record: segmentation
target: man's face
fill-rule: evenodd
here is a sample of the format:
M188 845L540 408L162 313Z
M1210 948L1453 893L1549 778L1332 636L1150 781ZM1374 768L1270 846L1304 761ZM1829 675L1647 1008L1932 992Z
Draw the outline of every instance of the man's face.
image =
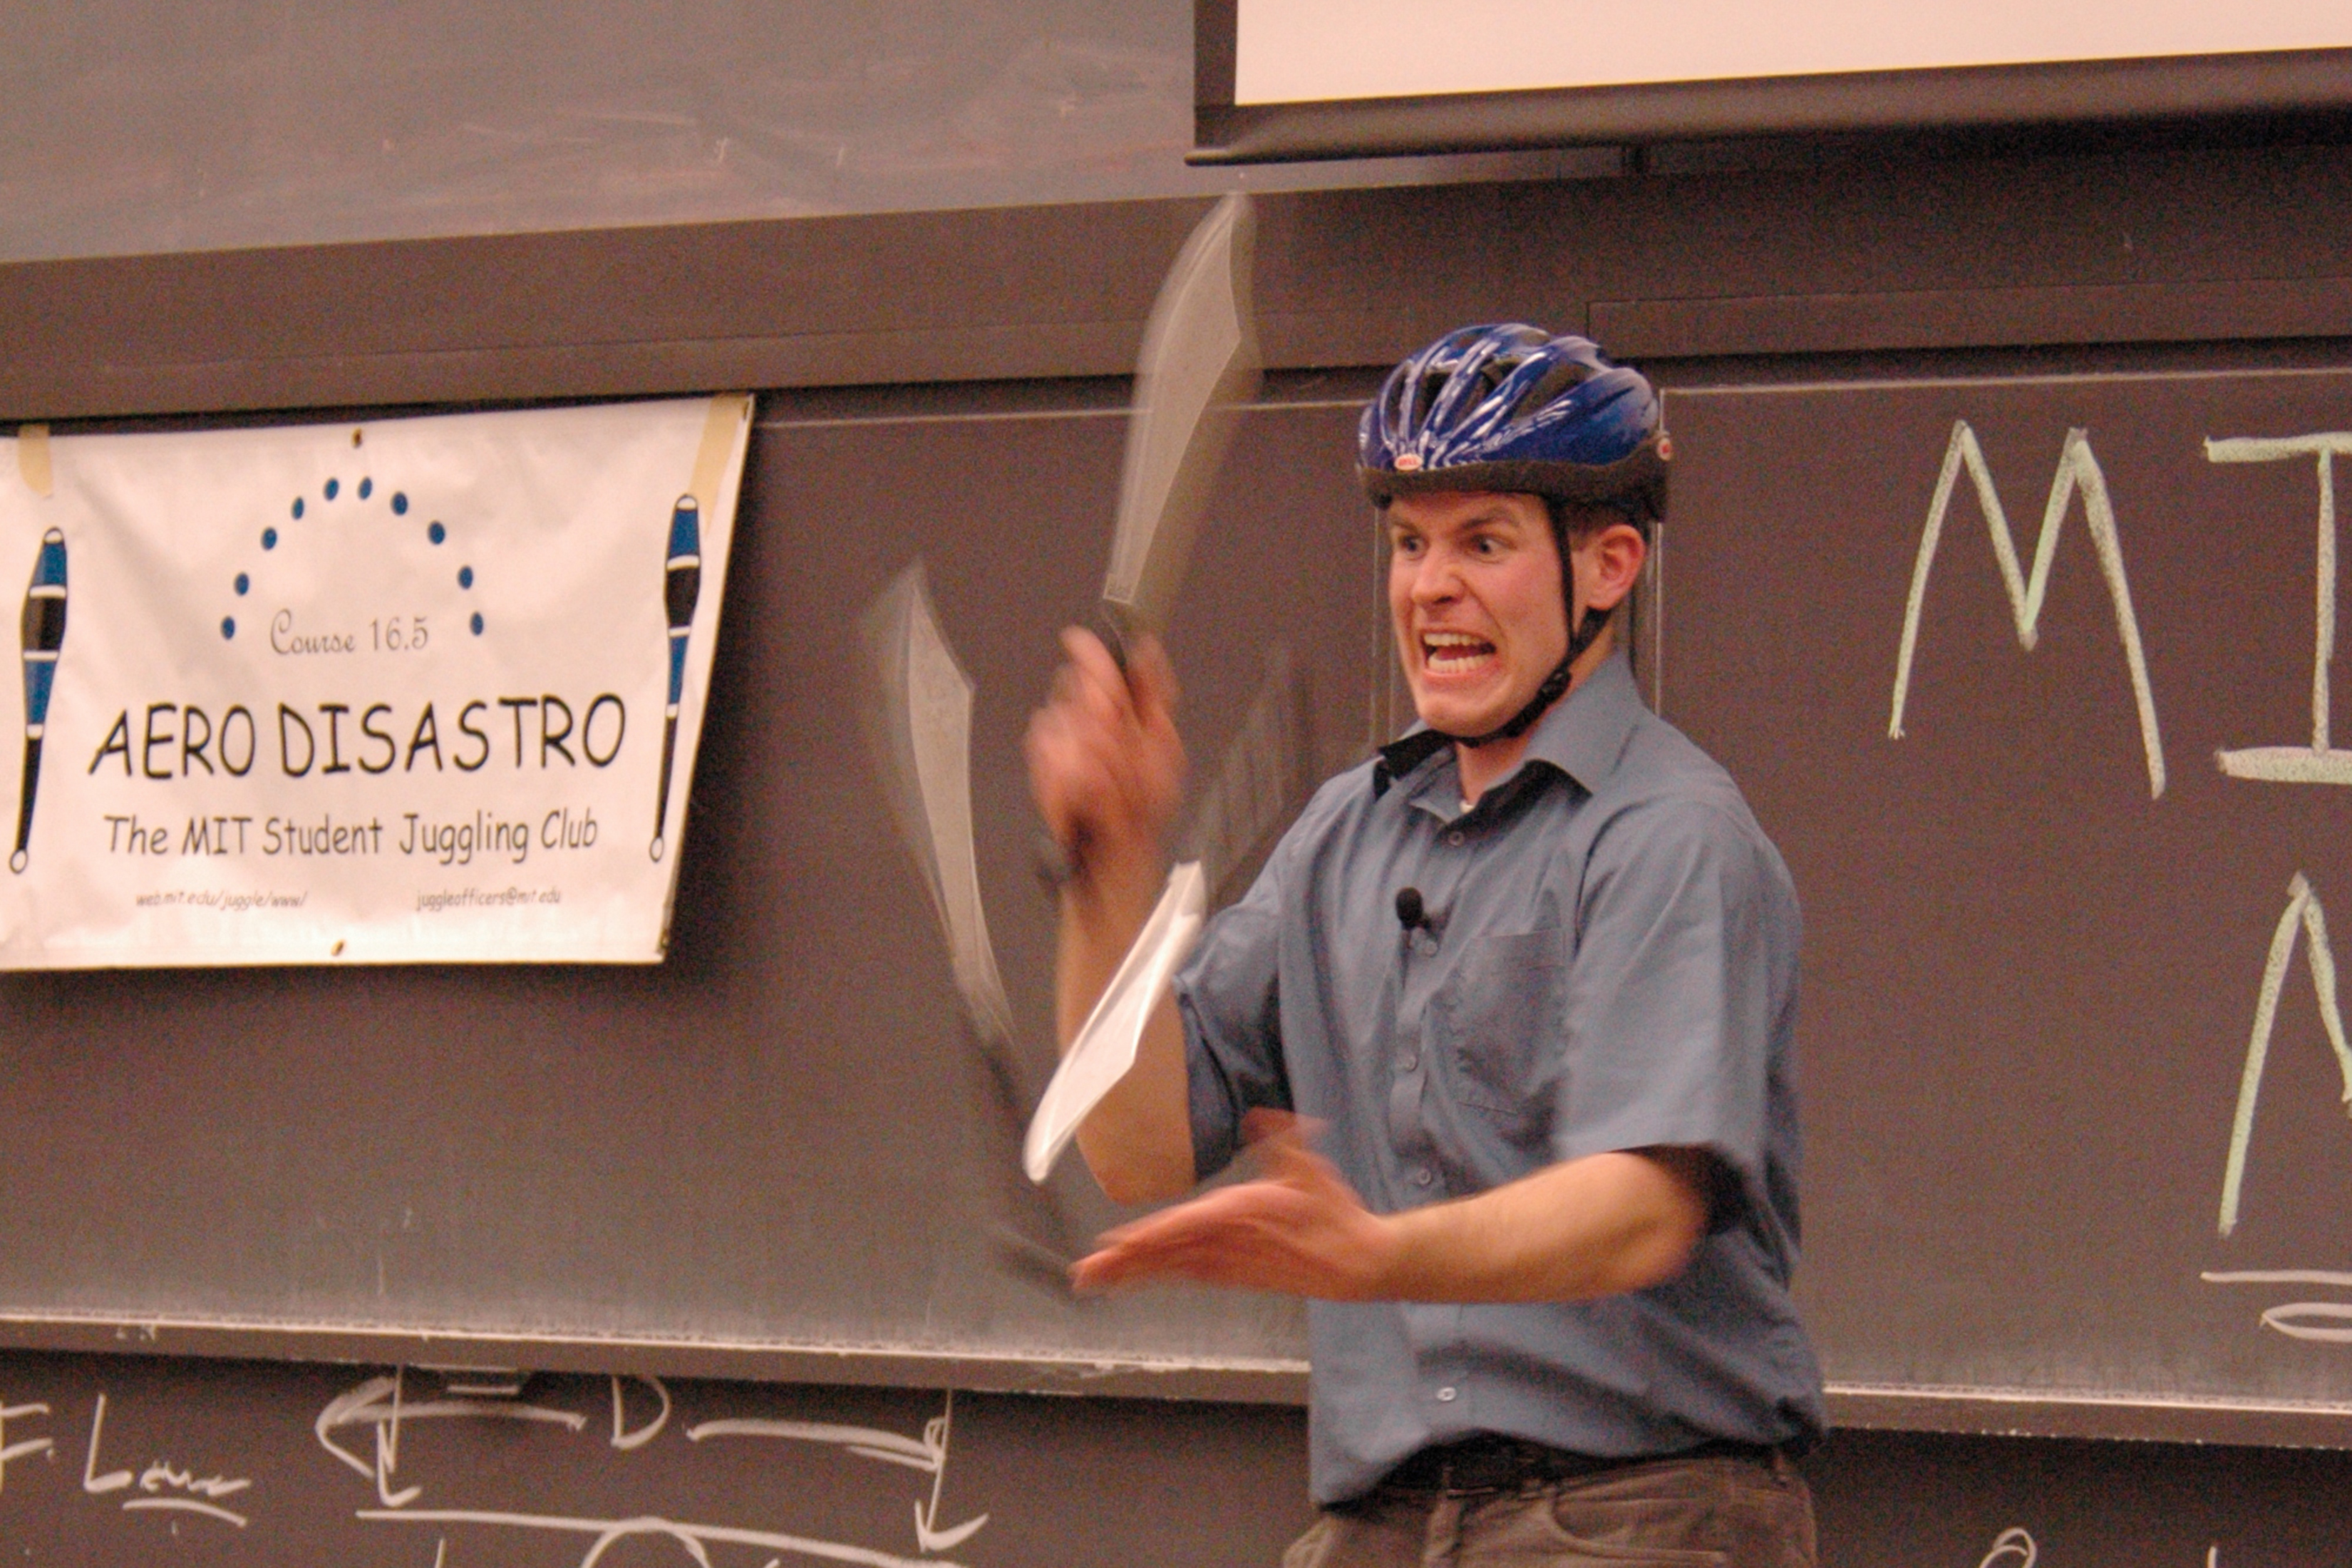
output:
M1384 516L1390 546L1389 598L1398 650L1421 719L1433 729L1456 735L1481 735L1507 722L1532 697L1566 652L1568 638L1559 554L1545 505L1533 495L1436 491L1396 497Z

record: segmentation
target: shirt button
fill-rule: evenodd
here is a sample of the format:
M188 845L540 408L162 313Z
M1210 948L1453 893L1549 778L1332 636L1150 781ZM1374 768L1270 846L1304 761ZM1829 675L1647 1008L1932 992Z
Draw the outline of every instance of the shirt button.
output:
M1420 949L1425 956L1434 955L1439 950L1440 944L1438 939L1433 935L1425 935L1421 939Z
M1465 843L1465 835L1459 830L1449 831L1446 837L1446 840L1449 846L1459 847Z
M1451 1403L1458 1397L1458 1391L1454 1386L1448 1385L1439 1388L1436 1392L1436 1398L1441 1402Z
M1400 1064L1400 1069L1410 1072L1418 1067L1418 1055L1409 1051L1402 1056Z
M1433 1173L1424 1165L1414 1172L1412 1179L1416 1185L1425 1187L1430 1185L1433 1179Z

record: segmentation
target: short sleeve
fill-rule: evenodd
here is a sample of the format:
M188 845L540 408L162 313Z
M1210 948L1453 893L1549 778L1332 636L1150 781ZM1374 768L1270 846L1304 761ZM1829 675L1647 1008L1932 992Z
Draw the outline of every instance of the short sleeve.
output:
M1207 925L1196 952L1176 977L1174 991L1186 1044L1189 1101L1196 1180L1205 1180L1225 1168L1239 1149L1241 1120L1253 1108L1289 1109L1289 1089L1282 1056L1278 1019L1280 854L1271 858L1243 900L1217 914Z
M1777 855L1745 818L1711 803L1671 801L1628 808L1596 839L1586 870L1567 1001L1567 1069L1559 1081L1553 1139L1559 1159L1657 1145L1706 1149L1729 1168L1742 1199L1759 1215L1769 1207L1768 1102L1776 1047L1793 1005L1797 931L1794 896ZM1736 1216L1717 1212L1718 1226Z

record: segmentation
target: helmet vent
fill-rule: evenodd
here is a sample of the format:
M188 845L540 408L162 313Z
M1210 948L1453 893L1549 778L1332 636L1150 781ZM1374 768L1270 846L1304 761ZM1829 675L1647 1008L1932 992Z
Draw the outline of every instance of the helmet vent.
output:
M1590 379L1593 373L1591 367L1575 360L1568 360L1557 364L1521 398L1512 411L1514 419L1525 419L1539 412L1564 393Z

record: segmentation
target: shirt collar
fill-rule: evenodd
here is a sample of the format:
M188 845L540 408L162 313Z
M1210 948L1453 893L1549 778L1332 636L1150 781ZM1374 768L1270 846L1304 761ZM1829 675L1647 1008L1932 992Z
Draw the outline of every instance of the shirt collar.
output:
M1626 656L1614 652L1563 699L1549 708L1530 731L1523 763L1542 761L1591 792L1614 772L1643 708ZM1418 723L1402 737L1381 748L1372 775L1375 798L1445 752L1450 743L1447 737Z

